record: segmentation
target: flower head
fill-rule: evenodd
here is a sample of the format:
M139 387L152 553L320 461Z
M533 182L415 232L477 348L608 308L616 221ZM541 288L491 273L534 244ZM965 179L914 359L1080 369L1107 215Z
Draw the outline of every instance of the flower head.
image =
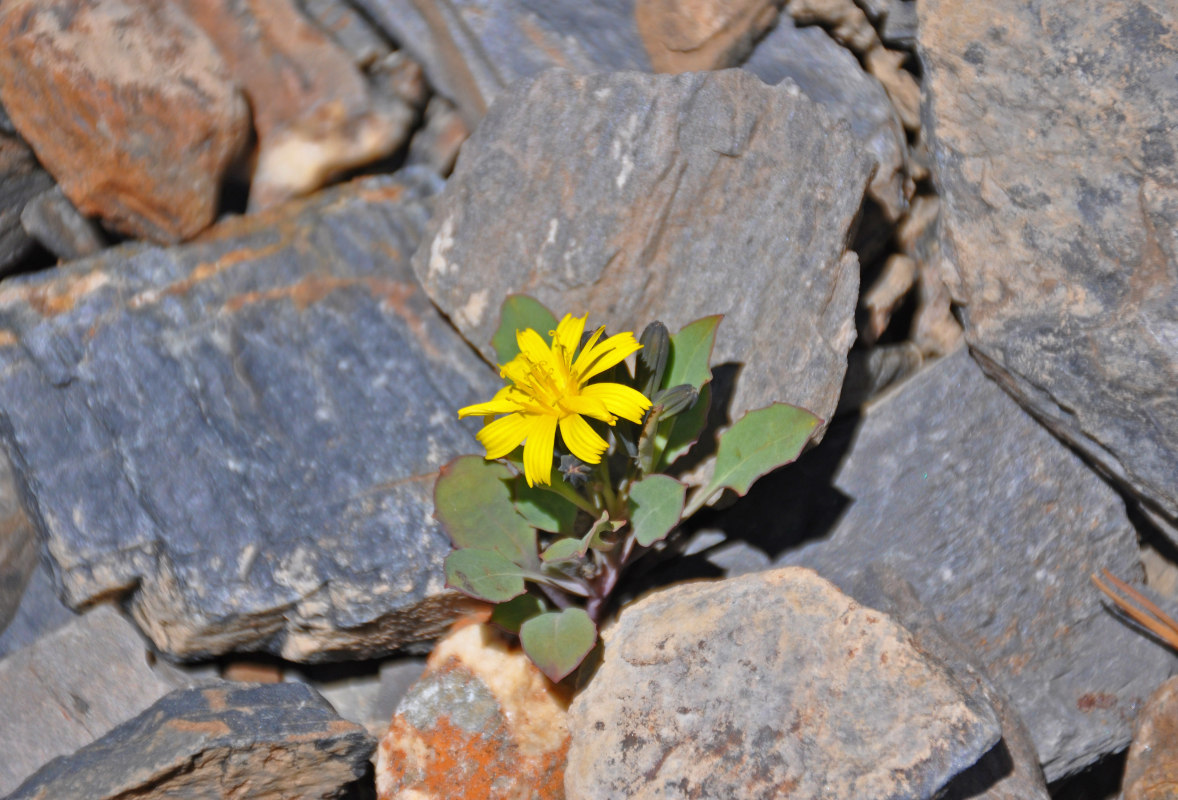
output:
M619 417L638 423L652 402L639 391L623 384L609 382L589 383L591 379L622 361L641 347L632 333L622 333L599 341L604 329L599 327L578 352L586 318L566 315L551 334L551 345L532 329L516 331L519 354L501 368L501 376L511 381L492 400L459 409L459 417L507 415L488 421L476 436L487 450L486 459L505 457L522 442L525 477L529 485L550 484L556 430L571 453L586 463L597 464L609 445L586 421L587 417L614 425Z

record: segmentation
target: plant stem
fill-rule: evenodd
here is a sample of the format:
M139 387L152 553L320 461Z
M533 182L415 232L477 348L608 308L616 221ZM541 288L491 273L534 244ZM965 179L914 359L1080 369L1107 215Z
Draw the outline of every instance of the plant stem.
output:
M558 609L563 610L569 608L571 604L570 600L563 594L555 588L542 583L537 583L539 587L544 594Z
M582 510L594 517L598 516L600 512L589 500L584 497L566 482L562 478L549 485L541 484L536 484L546 490L554 493L566 499Z

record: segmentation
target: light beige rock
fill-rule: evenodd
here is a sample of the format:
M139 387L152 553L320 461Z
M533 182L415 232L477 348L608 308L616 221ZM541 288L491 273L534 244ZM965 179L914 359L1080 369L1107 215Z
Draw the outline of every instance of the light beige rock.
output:
M772 26L783 0L635 0L634 17L654 71L672 73L720 69L738 65L751 49L754 42Z
M962 769L975 763L1000 737L995 711L964 690L943 665L913 646L909 633L882 613L860 606L809 569L787 568L723 581L688 584L657 592L627 608L605 636L604 662L570 708L571 743L564 785L570 800L585 798L743 797L837 798L930 797Z
M1123 800L1172 800L1178 796L1178 677L1171 677L1152 695L1138 717L1132 744L1129 749L1123 782Z

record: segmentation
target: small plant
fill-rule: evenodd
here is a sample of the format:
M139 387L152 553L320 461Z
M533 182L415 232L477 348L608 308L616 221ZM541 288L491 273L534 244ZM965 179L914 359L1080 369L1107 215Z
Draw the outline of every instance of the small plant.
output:
M586 317L557 319L533 298L515 294L505 300L499 327L492 340L507 384L491 400L461 409L458 416L485 418L478 437L487 455L461 456L442 469L435 489L436 515L456 548L444 561L448 586L495 605L491 621L520 638L523 649L550 680L560 681L577 668L597 643L597 629L609 597L626 568L674 532L682 522L725 488L743 496L758 477L797 458L821 420L806 410L780 403L748 413L718 436L712 478L693 490L671 475L705 430L710 400L710 360L720 316L702 318L672 335L660 322L650 323L639 338L628 332L606 337L602 327L585 336ZM634 372L625 361L636 352Z

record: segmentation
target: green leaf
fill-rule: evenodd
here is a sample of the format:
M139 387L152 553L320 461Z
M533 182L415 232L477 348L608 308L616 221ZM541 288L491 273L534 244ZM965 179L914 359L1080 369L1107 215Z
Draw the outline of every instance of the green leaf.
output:
M542 600L531 594L525 593L494 607L491 614L490 621L510 633L518 634L522 624L528 620L544 612L546 608Z
M552 312L532 297L521 294L514 294L506 297L501 308L500 323L491 340L491 344L496 352L499 364L506 364L519 353L515 331L530 328L535 330L546 339L548 332L556 328L558 322Z
M541 560L546 563L569 560L584 556L588 548L588 542L579 537L571 537L558 540L544 550L541 556Z
M690 323L671 337L671 349L668 367L664 374L661 388L687 384L698 390L711 379L710 362L717 328L722 318L722 315L713 315Z
M661 456L655 467L655 471L661 471L673 463L692 448L705 428L710 404L711 389L709 384L704 384L694 404L685 411L671 419L660 424L656 446L661 448Z
M553 682L560 681L575 669L592 649L597 639L596 627L586 612L578 608L569 608L559 612L546 612L524 622L520 629L520 638L523 649L540 670Z
M495 551L473 548L466 548L453 551L444 560L444 570L447 580L447 585L472 597L494 603L504 602L524 593L525 589L523 573L520 567Z
M538 529L564 535L571 535L578 512L578 507L567 498L549 488L538 486L529 487L524 477L520 475L515 478L512 485L515 507L519 514L532 526Z
M511 500L507 482L513 479L512 473L505 465L473 455L459 457L443 467L435 487L435 516L446 530L456 548L475 548L495 551L523 566L535 566L537 562L536 530L517 512Z
M770 406L747 413L719 437L714 473L708 485L701 493L705 499L721 488L731 488L742 497L759 477L796 459L822 420L807 410L783 403L775 403Z
M685 502L686 487L678 481L666 475L652 474L631 486L629 495L631 528L637 542L643 546L649 546L665 537L679 523Z

